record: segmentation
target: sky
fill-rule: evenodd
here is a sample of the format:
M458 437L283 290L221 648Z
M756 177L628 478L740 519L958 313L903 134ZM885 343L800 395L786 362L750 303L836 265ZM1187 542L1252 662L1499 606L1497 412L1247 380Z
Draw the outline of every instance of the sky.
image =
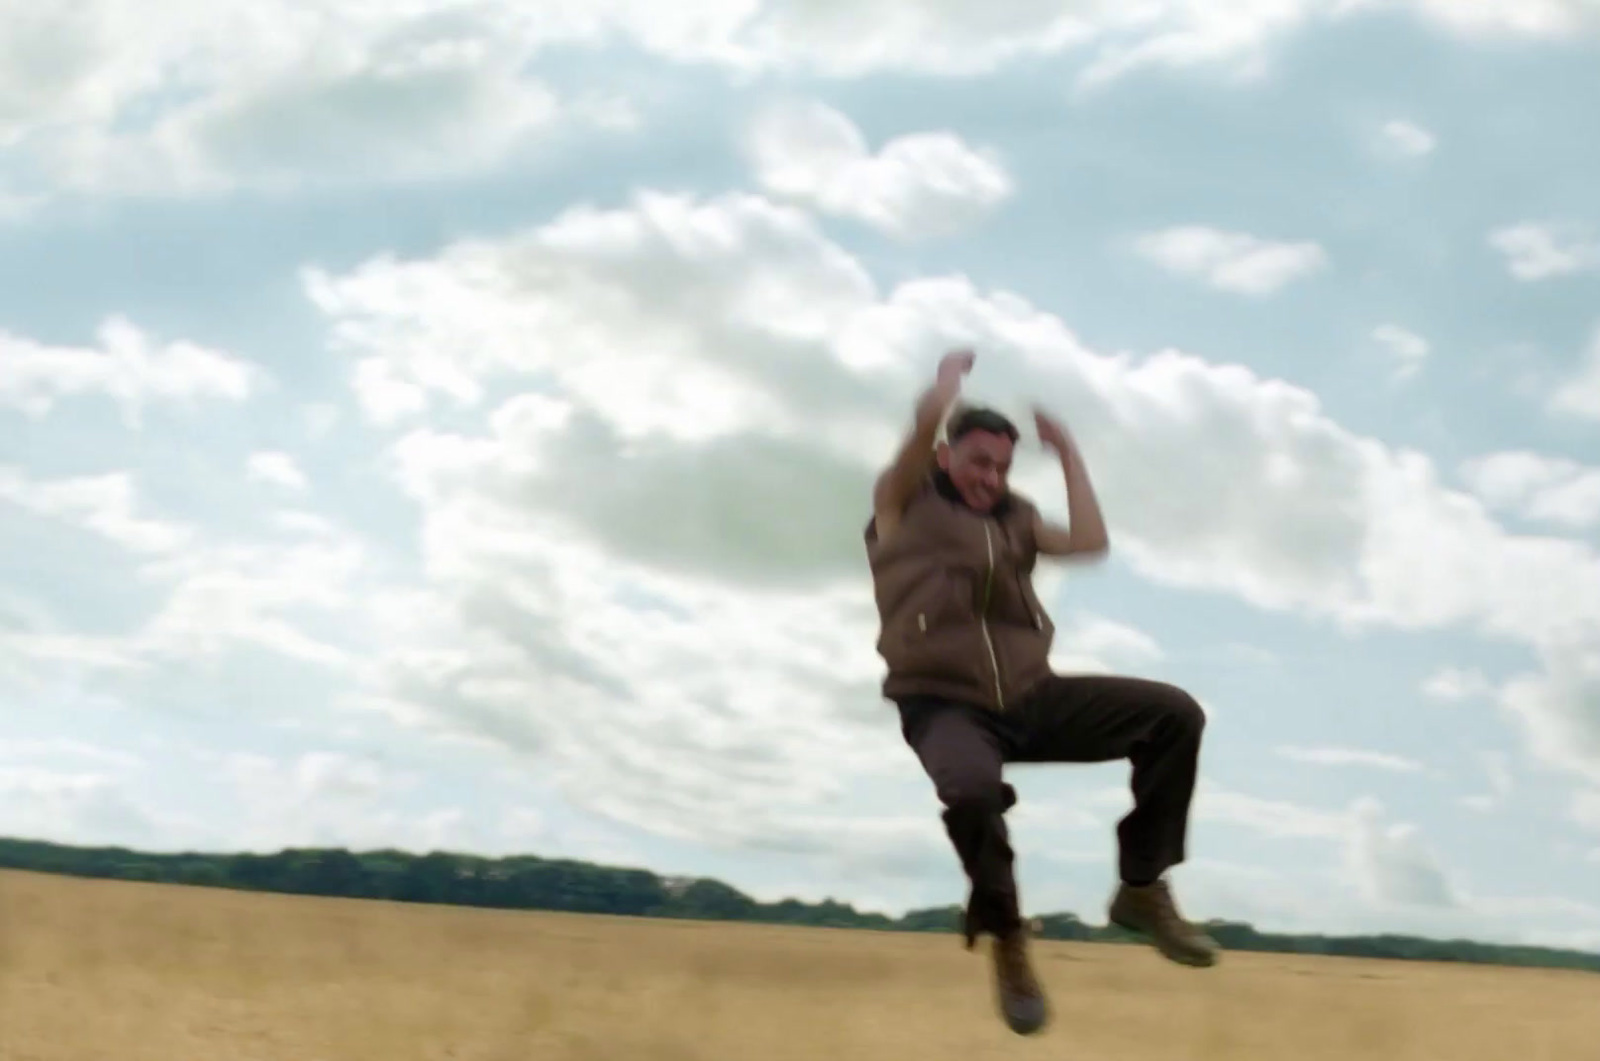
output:
M1187 862L1172 874L1184 911L1286 931L1395 931L1600 948L1600 181L1600 8L1591 0L1158 0L1146 3L728 0L521 5L502 0L0 3L0 834L168 851L337 845L572 857L724 880L760 898L838 899L889 913L965 899L934 796L885 701L862 533L871 488L942 353L975 350L967 394L1028 421L1038 403L1073 431L1102 501L1112 542L1104 564L1042 567L1058 670L1156 677L1192 691L1209 715ZM1114 880L1114 822L1129 806L1126 763L1016 768L1013 830L1025 906L1101 920ZM1014 483L1057 519L1067 511L1060 473L1026 435Z

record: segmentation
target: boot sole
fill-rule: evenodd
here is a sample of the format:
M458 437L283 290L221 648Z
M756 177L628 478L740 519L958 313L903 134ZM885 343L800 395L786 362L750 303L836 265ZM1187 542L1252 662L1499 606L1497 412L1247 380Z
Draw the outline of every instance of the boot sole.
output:
M1047 1007L1042 999L1030 1005L1025 1004L1026 1009L1030 1012L1018 1013L1006 1007L1003 1002L1000 1007L1002 1018L1009 1029L1019 1035L1026 1036L1035 1034L1043 1030L1048 1023L1049 1016Z

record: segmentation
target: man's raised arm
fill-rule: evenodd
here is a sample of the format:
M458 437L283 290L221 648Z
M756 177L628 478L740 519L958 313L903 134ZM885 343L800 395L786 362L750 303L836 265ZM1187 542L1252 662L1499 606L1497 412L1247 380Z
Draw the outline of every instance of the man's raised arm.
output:
M1080 452L1071 436L1061 424L1042 410L1035 409L1035 421L1042 443L1058 455L1068 496L1068 527L1064 528L1038 516L1035 531L1037 548L1042 555L1088 560L1099 560L1105 556L1109 547L1108 533L1094 490Z
M946 354L940 362L934 383L919 397L915 407L914 425L892 461L878 476L873 488L873 512L875 533L879 541L885 540L896 528L907 504L927 474L934 457L934 446L942 419L959 394L962 379L972 368L975 356L967 350Z

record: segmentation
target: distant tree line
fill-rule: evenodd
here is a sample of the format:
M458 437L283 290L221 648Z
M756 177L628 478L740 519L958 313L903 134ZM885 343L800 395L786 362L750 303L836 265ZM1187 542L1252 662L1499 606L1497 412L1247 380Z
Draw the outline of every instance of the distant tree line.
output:
M791 899L764 904L717 880L665 877L644 870L602 866L580 861L521 856L494 859L439 851L420 855L397 850L288 849L274 853L147 853L116 847L93 848L0 838L0 867L91 878L167 883L295 894L500 908L893 931L953 933L959 930L958 906L914 910L897 919L836 902L806 903ZM1260 932L1247 923L1213 921L1207 929L1229 950L1581 969L1600 972L1600 955L1560 949L1390 935L1338 937ZM1114 927L1090 925L1069 912L1035 918L1039 937L1056 940L1122 942L1130 937Z

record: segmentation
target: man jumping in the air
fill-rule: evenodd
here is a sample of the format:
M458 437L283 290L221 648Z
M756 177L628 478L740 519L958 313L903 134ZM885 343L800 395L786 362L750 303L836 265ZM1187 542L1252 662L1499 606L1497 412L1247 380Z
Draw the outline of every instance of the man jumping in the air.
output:
M1015 790L1001 779L1005 763L1131 761L1133 808L1117 825L1121 882L1109 906L1110 922L1144 935L1173 961L1201 967L1215 963L1217 945L1178 913L1163 874L1184 860L1188 817L1205 719L1192 696L1169 684L1129 677L1053 674L1048 661L1055 626L1035 593L1031 577L1038 556L1098 560L1108 548L1106 529L1079 452L1066 430L1046 413L1035 412L1040 441L1059 456L1068 497L1069 527L1056 526L1006 483L1019 433L1010 420L991 410L968 408L953 413L941 443L937 433L974 361L971 352L945 356L933 383L916 404L914 429L876 482L866 544L881 626L877 648L888 667L882 693L899 707L902 734L929 775L943 808L943 822L971 886L964 924L968 949L985 933L994 937L993 960L998 1001L1009 1027L1022 1034L1036 1031L1046 1023L1046 1002L1029 962L1004 813L1016 802Z

